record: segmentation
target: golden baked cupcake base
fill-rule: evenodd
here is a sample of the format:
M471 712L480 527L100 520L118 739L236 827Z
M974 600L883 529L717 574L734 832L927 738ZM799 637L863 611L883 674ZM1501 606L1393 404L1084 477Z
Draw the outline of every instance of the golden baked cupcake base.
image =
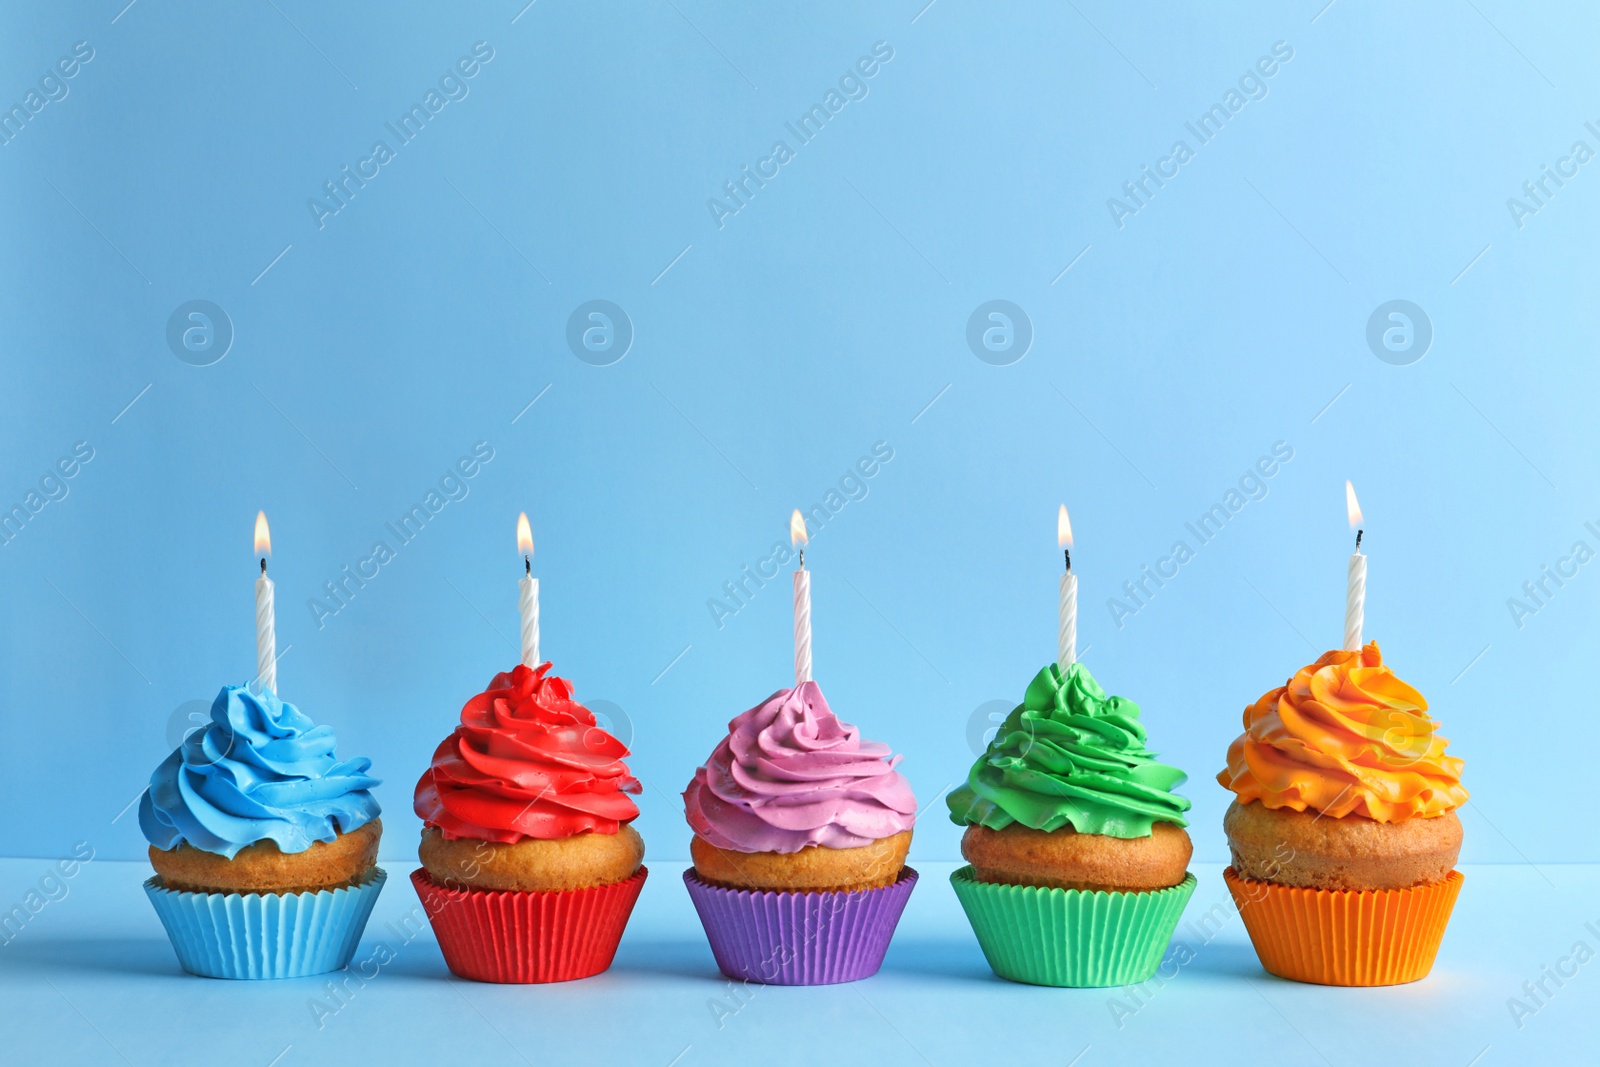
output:
M317 842L301 853L283 853L275 842L267 839L243 848L232 859L182 843L167 851L149 846L149 858L160 886L178 892L279 894L321 891L349 886L364 880L375 866L382 828L381 820L375 818L356 829L339 835L331 842Z
M440 887L526 892L558 892L592 888L626 881L640 869L645 850L641 836L629 825L624 823L616 834L587 832L556 839L528 839L508 844L465 838L449 840L435 827L424 827L418 857L433 882Z
M1184 881L1193 849L1187 832L1173 823L1156 822L1149 837L1123 839L1107 835L1079 833L1069 825L1049 832L1014 824L998 831L979 825L969 825L962 836L961 855L971 864L978 882L1065 889L1143 891L1173 887Z
M762 852L749 853L717 848L696 834L691 841L691 854L696 872L703 882L727 888L792 892L854 891L892 886L901 876L913 834L908 830L860 847L841 849L811 846L794 853Z
M1400 889L1443 881L1456 866L1464 833L1455 811L1432 817L1417 816L1397 822L1381 822L1355 815L1336 817L1234 801L1225 813L1224 826L1232 854L1233 868L1241 878L1309 889L1354 891Z

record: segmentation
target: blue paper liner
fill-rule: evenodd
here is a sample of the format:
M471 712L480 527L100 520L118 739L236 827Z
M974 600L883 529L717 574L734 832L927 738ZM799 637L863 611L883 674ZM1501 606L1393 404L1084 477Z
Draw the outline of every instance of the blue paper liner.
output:
M201 893L169 890L153 877L143 884L184 970L205 977L246 980L294 978L340 970L350 962L387 875L381 868L375 868L361 883L337 889L289 894Z
M861 891L777 892L726 888L705 882L691 866L683 876L720 970L731 978L771 985L819 985L856 981L878 972L896 926L918 877L916 870L905 866L895 884Z

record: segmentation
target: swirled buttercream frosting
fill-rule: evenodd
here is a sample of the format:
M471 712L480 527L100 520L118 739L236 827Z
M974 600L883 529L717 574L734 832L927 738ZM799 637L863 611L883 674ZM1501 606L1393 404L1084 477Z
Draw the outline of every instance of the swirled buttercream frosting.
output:
M257 693L244 686L224 686L212 705L210 725L193 731L155 770L140 803L139 822L148 842L165 852L183 843L230 858L249 845L271 839L283 853L298 853L363 825L380 815L380 806L369 791L379 780L369 775L370 759L339 760L335 754L336 738L332 727L316 725L294 705L282 701L271 691Z
M549 662L533 670L523 664L495 676L485 691L471 698L461 710L460 725L441 742L415 790L414 809L429 827L436 827L445 838L514 843L526 838L559 839L587 832L613 834L640 813L628 794L643 790L622 760L631 753L622 742L599 726L593 712L572 698L571 683L551 673Z
M952 791L946 799L953 822L999 830L1014 824L1049 832L1069 825L1079 832L1126 838L1151 836L1154 822L1169 822L1183 828L1191 801L1170 791L1187 780L1184 771L1159 762L1147 747L1138 705L1122 697L1108 696L1081 662L1064 669L1053 663L1041 670L1028 685L1022 703L1009 714L970 771L966 784Z
M808 681L792 689L781 690L729 722L728 733L694 775L683 795L687 820L696 834L716 847L735 851L793 853L811 845L837 849L859 847L912 829L917 809L911 786L895 768L901 759L885 744L861 740L859 729L836 718L815 682Z
M1236 793L1240 804L1258 801L1267 807L1317 811L1334 818L1357 814L1385 823L1441 815L1464 805L1469 795L1460 782L1463 760L1444 754L1448 741L1435 733L1438 723L1427 714L1427 700L1386 666L1374 641L1358 651L1331 650L1244 710L1244 731L1229 747L1226 769L1218 774L1219 783Z

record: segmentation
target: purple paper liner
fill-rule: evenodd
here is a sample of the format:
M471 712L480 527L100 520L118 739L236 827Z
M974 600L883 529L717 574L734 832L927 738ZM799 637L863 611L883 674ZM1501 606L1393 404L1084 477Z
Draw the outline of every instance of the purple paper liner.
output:
M852 892L784 892L731 889L705 882L691 866L684 873L684 880L721 972L734 979L773 985L820 985L855 981L876 974L919 874L906 866L891 886Z

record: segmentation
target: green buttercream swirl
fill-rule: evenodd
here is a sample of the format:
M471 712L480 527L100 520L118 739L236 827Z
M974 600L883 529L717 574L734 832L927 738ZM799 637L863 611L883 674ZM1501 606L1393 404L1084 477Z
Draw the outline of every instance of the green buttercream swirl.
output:
M1000 830L1014 823L1049 832L1069 824L1079 832L1127 838L1151 836L1154 821L1187 826L1182 814L1192 806L1189 799L1170 792L1188 777L1179 769L1159 762L1147 747L1137 705L1122 697L1109 697L1087 669L1077 662L1063 670L1054 662L1039 672L1028 686L1022 704L1010 713L981 757L974 763L966 783L946 797L953 822L961 825L974 824Z

